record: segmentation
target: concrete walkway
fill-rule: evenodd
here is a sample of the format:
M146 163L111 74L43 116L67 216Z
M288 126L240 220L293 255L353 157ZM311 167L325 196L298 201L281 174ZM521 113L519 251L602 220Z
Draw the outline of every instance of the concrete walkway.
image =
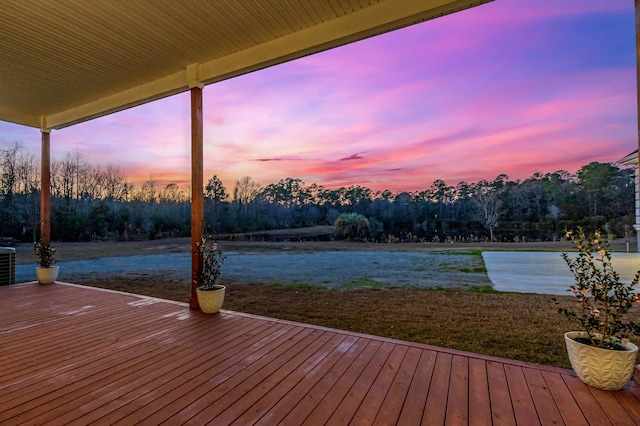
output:
M525 293L534 293L556 295L570 295L567 290L574 282L573 276L564 260L558 252L491 252L482 252L489 278L496 290L503 291ZM640 267L640 253L612 253L612 262L623 282L630 282Z

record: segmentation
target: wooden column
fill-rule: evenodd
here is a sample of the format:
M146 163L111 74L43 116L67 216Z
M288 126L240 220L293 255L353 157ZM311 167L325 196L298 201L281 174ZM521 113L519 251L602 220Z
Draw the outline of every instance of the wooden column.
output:
M637 113L638 135L638 164L636 170L636 180L640 175L640 0L635 0L635 18L636 56L637 100ZM640 252L640 192L638 189L638 185L636 185L636 222L634 226L636 231L637 243L636 251Z
M202 87L194 87L190 89L191 95L191 128L192 172L191 215L191 240L192 260L191 293L189 304L191 309L198 309L199 307L197 300L195 279L197 272L201 272L203 268L203 261L202 256L198 256L196 252L197 249L196 244L201 238L203 230L204 220L204 198L203 175L203 132Z
M41 186L40 209L40 244L47 245L51 243L50 236L51 211L50 188L51 179L50 172L50 130L42 130L41 133L42 138L41 149Z

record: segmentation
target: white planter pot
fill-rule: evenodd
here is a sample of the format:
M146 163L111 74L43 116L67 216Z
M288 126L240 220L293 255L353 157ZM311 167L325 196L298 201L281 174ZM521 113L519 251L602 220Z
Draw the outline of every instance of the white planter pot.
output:
M202 287L198 287L196 290L197 294L197 298L200 309L205 313L218 313L223 305L225 295L225 291L226 287L222 285L218 285L216 289L212 290L202 290Z
M59 266L46 267L48 268L40 267L36 267L36 275L38 280L40 284L49 284L55 282L58 276L59 272Z
M618 390L624 387L632 377L636 363L638 347L632 343L625 344L627 351L622 351L599 348L577 342L573 338L588 338L587 332L565 332L565 341L571 365L580 379L585 383L596 388L607 390Z

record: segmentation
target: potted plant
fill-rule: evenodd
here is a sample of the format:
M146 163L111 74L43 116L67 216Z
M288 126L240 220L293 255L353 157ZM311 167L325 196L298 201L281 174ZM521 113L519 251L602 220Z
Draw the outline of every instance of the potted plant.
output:
M569 289L575 296L578 303L578 309L559 308L559 312L580 326L580 331L567 332L564 336L571 365L581 380L587 384L604 390L618 390L625 386L633 374L637 355L638 347L627 339L632 335L640 335L640 324L625 318L634 303L640 301L640 296L633 291L640 279L640 270L631 283L623 283L613 267L608 242L601 242L599 232L587 236L582 228L576 235L568 232L567 237L572 239L579 250L577 256L570 256L566 253L561 254L575 278L575 284Z
M213 240L208 240L203 236L200 241L196 243L198 255L202 256L203 260L203 268L202 272L198 272L194 281L197 286L196 290L198 303L201 309L205 313L216 313L220 311L224 300L226 287L217 283L221 273L221 268L226 258L218 248L217 243Z
M59 271L59 266L56 265L55 250L50 244L43 244L39 243L35 245L35 252L39 265L36 269L36 275L40 284L48 284L52 283L57 279Z

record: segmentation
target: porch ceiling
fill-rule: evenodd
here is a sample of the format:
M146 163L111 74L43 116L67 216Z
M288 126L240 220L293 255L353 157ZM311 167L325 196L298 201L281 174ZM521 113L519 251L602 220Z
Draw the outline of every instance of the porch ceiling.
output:
M258 2L237 0L136 0L124 1L102 0L4 0L0 10L0 120L43 129L57 129L184 91L196 85L205 85L478 5L492 0L264 0Z

